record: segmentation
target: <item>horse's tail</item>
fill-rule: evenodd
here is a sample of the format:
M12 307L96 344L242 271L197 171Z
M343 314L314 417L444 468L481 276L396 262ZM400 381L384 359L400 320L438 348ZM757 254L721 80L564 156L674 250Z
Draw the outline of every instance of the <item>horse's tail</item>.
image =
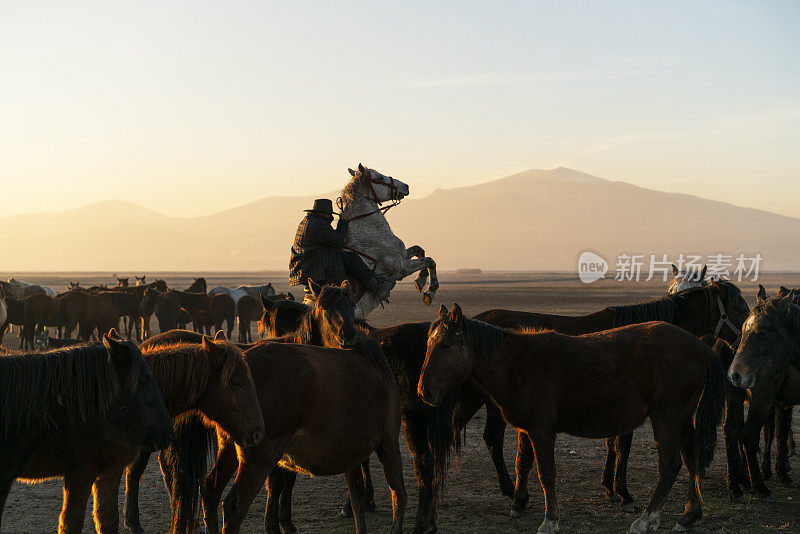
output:
M188 534L195 532L195 520L199 506L199 490L206 476L209 451L213 451L216 440L216 433L214 429L207 426L200 415L194 415L183 418L175 424L174 440L159 456L162 471L171 494L172 502L172 515L171 534ZM171 478L171 486L167 478Z
M707 375L702 395L697 407L695 418L695 429L694 442L699 448L699 472L702 476L713 459L717 436L717 428L721 423L727 390L726 373L716 353L707 346L703 344L707 361Z

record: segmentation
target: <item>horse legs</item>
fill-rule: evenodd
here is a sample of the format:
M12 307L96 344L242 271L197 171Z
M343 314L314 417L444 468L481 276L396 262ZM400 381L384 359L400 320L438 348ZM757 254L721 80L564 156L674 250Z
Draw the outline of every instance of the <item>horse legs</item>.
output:
M621 505L626 512L633 513L637 510L633 498L630 494L627 487L627 464L631 448L633 433L629 432L620 436L617 436L615 440L616 455L616 464L614 482L614 493L621 498Z
M769 415L765 421L763 428L763 433L764 445L762 461L762 475L764 480L770 480L772 476L771 458L772 454L772 446L775 435L775 422L777 415L777 403L773 403L771 407Z
M673 425L669 425L662 421L660 417L650 414L659 458L659 481L648 505L641 517L632 524L629 530L629 534L644 534L651 531L655 531L659 526L662 507L681 467L681 432Z
M771 493L764 483L760 470L757 454L760 429L771 410L772 402L756 401L754 398L750 403L747 420L744 426L742 442L743 441L752 488L756 490L761 498L767 500L770 498Z
M426 257L418 259L413 259L409 260L403 271L398 278L399 279L419 271L418 277L415 281L415 285L422 294L423 301L427 306L431 303L439 286L436 270L436 263L432 258ZM428 279L428 273L430 277L428 284L427 290L423 291L426 277Z
M141 480L149 460L150 453L141 448L133 463L128 466L126 476L126 497L124 511L124 519L125 525L134 534L139 534L144 532L140 522L139 501L139 492Z
M297 478L297 473L292 471L284 470L283 483L282 488L280 492L278 521L284 534L290 534L298 532L292 520L292 515L291 504L293 488Z
M789 436L791 431L792 411L793 406L788 404L781 404L777 407L776 414L776 422L777 454L775 468L777 477L781 484L791 487L792 483L792 479L788 476Z
M430 419L430 415L420 412L403 413L403 426L407 445L412 456L414 468L418 489L418 503L414 534L431 534L437 532L436 519L437 504L436 499L436 492L433 481L434 461L427 439L427 430Z
M289 438L279 441L269 440L254 447L242 450L237 476L231 489L223 501L223 533L238 534L248 511L253 500L282 456Z
M616 443L617 437L606 438L606 459L601 477L601 485L606 488L606 497L609 501L614 502L618 501L618 497L614 492L614 472L616 457Z
M516 475L516 482L510 515L516 517L522 514L527 505L529 500L528 483L528 478L535 459L534 453L530 439L525 431L519 430L517 436L518 445L515 465Z
M271 472L267 478L267 494L264 523L265 521L265 532L268 534L281 534L281 532L278 518L279 514L279 505L286 471L277 465Z
M554 456L555 432L545 429L530 430L526 435L532 445L537 465L537 469L540 483L543 489L545 502L545 517L537 532L541 534L554 534L558 532L559 514L557 499L555 491L555 480L556 476Z
M402 534L402 526L404 514L407 502L407 495L404 483L401 455L396 433L378 447L377 452L378 458L382 465L386 480L392 495L393 520L391 534Z
M692 529L695 524L702 520L702 511L701 482L699 474L699 452L702 445L695 438L695 431L691 419L685 425L682 436L681 454L688 471L688 499L686 504L684 513L678 520L674 530L684 532Z
M374 497L374 489L371 477L369 462L369 458L362 463L361 467L362 475L364 480L366 500L366 510L370 512L375 511L376 507ZM344 518L352 516L352 510L349 492L342 507L339 515Z
M81 470L82 471L72 471L65 473L64 480L62 510L59 517L59 534L81 533L83 527L86 505L95 477L95 473Z
M745 482L749 487L749 481L746 476L741 453L741 435L744 423L743 405L746 391L729 385L725 409L725 417L723 425L723 432L726 452L727 466L727 480L731 502L741 502L743 494L740 484Z
M513 497L514 493L514 486L510 479L503 454L504 435L506 424L500 412L492 402L486 402L486 422L483 435L483 438L492 459L497 475L500 487L501 493L508 497Z
M351 503L356 527L356 534L366 534L365 513L365 491L363 483L363 478L360 466L345 473Z
M118 498L120 483L124 466L113 466L100 474L93 486L94 508L94 520L96 532L103 534L116 534L119 529L119 521Z
M222 494L226 485L236 471L238 464L236 448L232 441L226 441L220 438L216 462L208 475L201 490L201 495L206 533L213 534L219 533L218 518L218 509Z

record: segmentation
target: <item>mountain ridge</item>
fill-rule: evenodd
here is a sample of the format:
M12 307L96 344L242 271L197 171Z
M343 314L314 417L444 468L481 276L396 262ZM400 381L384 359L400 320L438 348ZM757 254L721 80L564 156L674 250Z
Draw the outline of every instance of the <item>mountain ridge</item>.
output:
M595 250L609 260L619 253L669 254L688 253L763 253L768 270L800 270L800 260L791 253L800 238L800 219L687 194L657 191L560 167L548 170L533 169L474 185L436 190L424 197L414 198L414 186L411 182L411 196L386 215L395 232L408 246L420 244L444 270L468 266L496 270L573 270L582 250ZM295 228L315 196L271 196L200 216L176 217L124 200L112 199L58 212L33 213L0 218L1 223L16 230L7 234L2 268L17 270L192 270L239 270L286 269Z

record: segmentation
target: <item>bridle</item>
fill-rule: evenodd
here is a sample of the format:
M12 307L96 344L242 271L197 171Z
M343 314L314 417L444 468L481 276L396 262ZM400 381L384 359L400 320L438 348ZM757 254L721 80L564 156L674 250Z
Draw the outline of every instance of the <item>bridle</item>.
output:
M715 291L715 295L720 316L713 335L718 338L723 326L727 326L735 333L739 335L731 345L736 345L740 341L742 336L741 331L730 319L726 311L722 300L718 291Z
M388 184L380 180L373 178L370 172L370 176L361 175L361 178L365 180L368 186L371 197L366 196L364 197L375 202L379 207L373 211L352 217L348 220L352 221L367 217L380 212L385 213L393 207L398 205L401 201L399 194L399 187L390 175ZM386 206L382 206L383 201L379 200L373 184L377 184L385 186L389 188L391 193L391 203ZM337 197L337 207L343 212L343 202L341 197Z

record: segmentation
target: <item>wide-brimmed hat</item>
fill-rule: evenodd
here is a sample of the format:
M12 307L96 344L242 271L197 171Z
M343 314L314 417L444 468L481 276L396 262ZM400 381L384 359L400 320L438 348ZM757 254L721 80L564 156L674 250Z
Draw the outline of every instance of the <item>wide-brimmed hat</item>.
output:
M313 213L317 213L327 215L334 215L332 201L329 199L316 199L312 209L303 210L306 212Z

